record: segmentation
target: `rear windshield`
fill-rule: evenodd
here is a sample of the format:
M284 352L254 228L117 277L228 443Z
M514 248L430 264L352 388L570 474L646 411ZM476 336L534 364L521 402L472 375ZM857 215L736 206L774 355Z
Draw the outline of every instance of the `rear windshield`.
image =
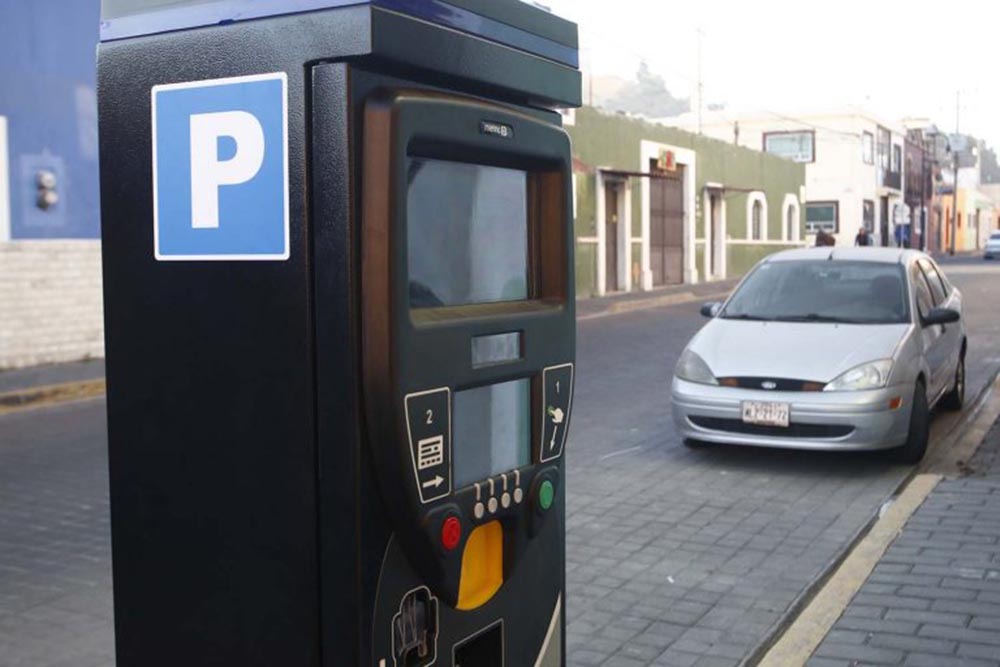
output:
M721 314L722 318L774 321L829 322L863 324L896 324L910 321L905 276L902 265L859 261L804 260L770 262L760 265L749 275L729 301Z

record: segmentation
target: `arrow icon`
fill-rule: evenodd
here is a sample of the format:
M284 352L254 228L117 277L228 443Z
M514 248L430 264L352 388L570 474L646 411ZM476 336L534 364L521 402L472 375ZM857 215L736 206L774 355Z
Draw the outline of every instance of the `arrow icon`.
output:
M439 474L432 479L422 483L422 488L438 488L445 480Z

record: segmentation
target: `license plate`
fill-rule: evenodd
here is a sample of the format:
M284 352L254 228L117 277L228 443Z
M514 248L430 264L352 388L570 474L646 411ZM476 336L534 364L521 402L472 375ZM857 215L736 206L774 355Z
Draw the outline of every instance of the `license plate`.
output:
M742 405L742 422L750 424L784 427L789 426L790 407L788 403L745 401Z

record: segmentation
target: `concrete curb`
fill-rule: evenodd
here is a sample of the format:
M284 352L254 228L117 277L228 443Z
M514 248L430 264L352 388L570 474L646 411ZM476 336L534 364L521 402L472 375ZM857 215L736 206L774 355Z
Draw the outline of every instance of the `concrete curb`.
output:
M104 378L88 380L36 387L32 387L0 394L0 415L55 404L87 399L103 395L106 391L106 383Z
M924 470L924 464L912 467L866 523L862 525L842 550L835 555L820 574L793 602L787 611L774 624L762 641L739 663L739 667L764 667L762 661L784 636L827 585L831 579L874 528L888 504L900 497L911 483ZM998 369L979 391L959 422L942 441L937 451L946 450L962 440L978 421L990 395L1000 382L1000 369ZM794 663L786 663L781 667L799 667ZM940 457L935 456L931 461L937 461Z
M593 320L624 313L632 312L666 306L694 302L704 302L722 300L730 294L731 290L722 292L716 292L708 294L696 294L688 291L668 294L654 297L615 302L611 303L608 308L602 311L577 316L577 322Z

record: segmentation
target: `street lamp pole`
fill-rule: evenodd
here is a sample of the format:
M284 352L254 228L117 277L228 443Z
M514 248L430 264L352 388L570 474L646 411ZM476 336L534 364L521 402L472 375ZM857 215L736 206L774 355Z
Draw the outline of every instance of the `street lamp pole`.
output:
M957 211L958 199L958 178L959 160L958 151L956 146L951 146L952 150L954 179L953 188L953 206L951 224L951 231L949 247L949 254L953 256L955 254L957 229L958 229L957 221L958 209ZM960 91L956 91L956 129L955 131L956 143L960 143L960 139L958 135L960 126Z
M927 212L927 194L926 190L929 165L929 161L923 131L920 135L921 163L920 175L921 181L921 193L919 213L920 237L919 250L923 251L926 250ZM914 221L911 220L911 243L912 241L912 228Z
M951 228L949 248L949 254L953 256L955 254L956 244L958 205L958 174L959 164L958 151L952 147L953 169L954 174L953 195L953 206L951 220Z

